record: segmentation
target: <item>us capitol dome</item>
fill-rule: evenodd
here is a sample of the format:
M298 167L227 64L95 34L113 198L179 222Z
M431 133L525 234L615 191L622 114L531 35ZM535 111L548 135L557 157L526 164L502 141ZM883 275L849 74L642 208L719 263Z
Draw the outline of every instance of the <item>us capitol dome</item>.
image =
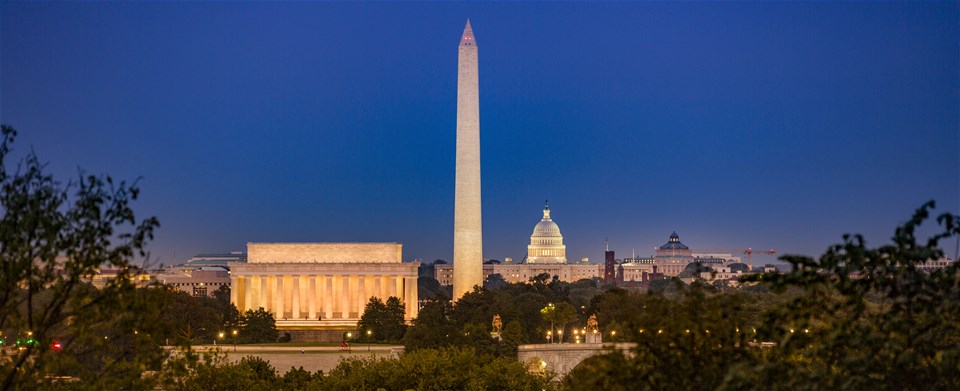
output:
M563 264L567 263L565 255L566 246L563 243L563 237L557 224L551 219L548 203L545 203L542 220L535 226L528 247L528 251L526 263L531 264Z

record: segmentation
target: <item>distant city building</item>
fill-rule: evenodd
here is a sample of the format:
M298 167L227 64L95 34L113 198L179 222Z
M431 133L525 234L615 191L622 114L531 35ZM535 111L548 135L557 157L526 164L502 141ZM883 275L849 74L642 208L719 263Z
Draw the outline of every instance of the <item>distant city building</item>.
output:
M109 282L116 279L121 270L120 269L102 268L91 276L89 282L98 289L103 288ZM128 277L136 285L142 287L146 286L155 280L155 277L146 271L132 265Z
M730 280L736 280L744 274L743 269L737 270L732 269L729 267L725 267L721 266L719 267L711 268L711 270L701 272L699 276L701 279L709 281Z
M401 262L402 245L398 243L247 243L247 262L229 263L232 284L231 301L241 312L262 307L275 315L278 329L295 331L354 328L370 298L375 297L385 300L391 296L400 298L406 307L405 318L409 321L418 315L417 274L419 262Z
M956 261L945 257L937 260L929 260L922 263L917 264L916 268L923 271L930 272L946 268L952 265Z
M190 268L217 267L222 267L229 270L229 263L243 263L247 261L246 254L240 251L232 251L234 252L224 253L199 254L192 257L184 264L180 266Z
M679 236L675 231L670 235L667 243L657 248L655 255L651 257L637 257L624 259L620 264L623 268L622 277L624 283L637 282L643 282L658 278L662 275L666 277L677 277L692 263L697 263L706 268L714 270L723 267L732 267L734 271L742 270L739 265L747 266L741 263L741 257L727 253L696 253L681 241Z
M615 257L615 252L608 248L605 250L604 271L604 284L614 284L617 282L618 272L617 265Z
M670 236L668 242L657 249L654 258L654 265L657 266L657 271L667 276L678 276L686 267L686 266L694 261L694 257L690 248L681 242L678 234L674 231Z
M208 267L204 268L191 269L186 271L175 270L166 270L154 276L157 281L165 284L196 297L212 297L214 292L224 286L230 288L231 283L230 272L224 267Z

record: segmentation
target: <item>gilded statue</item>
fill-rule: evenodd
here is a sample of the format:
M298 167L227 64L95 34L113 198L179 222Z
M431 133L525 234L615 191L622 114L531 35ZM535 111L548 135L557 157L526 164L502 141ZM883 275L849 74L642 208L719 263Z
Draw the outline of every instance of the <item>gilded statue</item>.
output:
M499 314L495 314L492 321L493 331L494 334L500 334L502 330L502 323L501 318Z
M597 332L598 330L598 324L595 313L589 317L589 318L587 322L587 329L591 332Z

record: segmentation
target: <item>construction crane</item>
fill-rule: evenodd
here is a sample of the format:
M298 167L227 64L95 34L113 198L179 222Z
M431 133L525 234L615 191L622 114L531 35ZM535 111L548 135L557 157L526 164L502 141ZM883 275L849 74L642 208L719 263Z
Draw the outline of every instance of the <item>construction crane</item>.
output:
M777 253L777 249L763 250L755 250L751 248L741 248L737 249L725 248L703 248L701 249L691 249L691 253L720 253L741 254L745 254L748 266L751 271L753 270L752 261L752 255L755 254L772 255Z

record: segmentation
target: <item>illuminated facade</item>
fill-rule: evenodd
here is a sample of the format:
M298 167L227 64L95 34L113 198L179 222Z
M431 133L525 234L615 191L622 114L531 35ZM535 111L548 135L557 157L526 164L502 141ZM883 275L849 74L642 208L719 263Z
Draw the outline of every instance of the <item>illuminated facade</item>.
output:
M566 255L566 248L563 242L563 237L557 224L551 220L549 205L546 204L543 210L543 215L542 219L534 228L528 247L526 264L564 264L567 262Z
M156 280L167 285L196 297L212 297L214 292L224 286L229 288L231 283L230 272L224 268L220 267L205 267L199 269L177 270L173 268L166 270L162 273L156 274Z
M384 300L392 296L400 298L406 307L405 318L409 320L417 316L417 270L419 262L401 263L402 245L398 243L248 243L247 263L231 263L231 301L241 311L262 307L275 315L278 328L354 328L369 299L374 296Z

